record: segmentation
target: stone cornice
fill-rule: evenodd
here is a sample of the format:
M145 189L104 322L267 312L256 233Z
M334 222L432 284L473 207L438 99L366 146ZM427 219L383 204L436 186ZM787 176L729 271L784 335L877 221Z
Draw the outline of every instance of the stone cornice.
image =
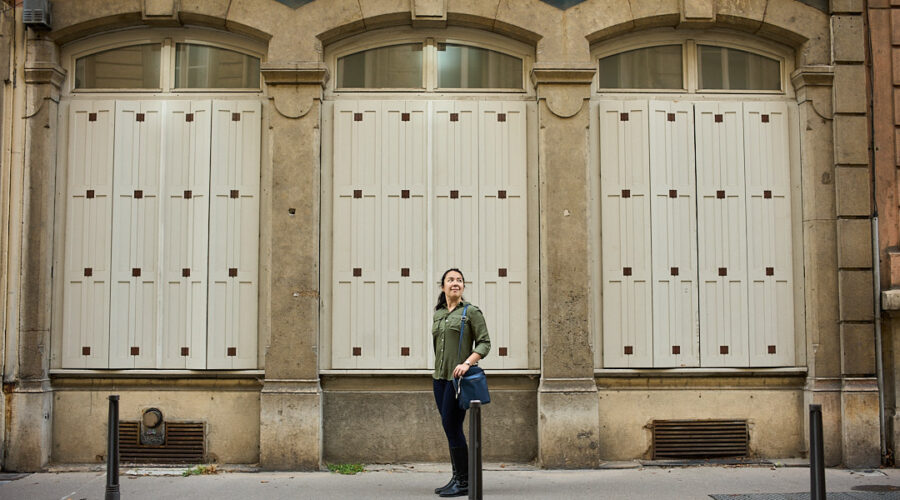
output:
M319 62L295 62L291 63L279 62L268 62L261 65L261 73L267 85L289 85L318 84L322 86L329 80L329 74L328 70L324 64Z
M596 72L596 68L592 63L574 64L545 64L537 63L533 68L531 74L531 78L534 85L551 84L575 84L588 85L591 83Z
M827 65L813 65L809 66L801 66L791 73L791 81L796 91L804 87L809 86L832 86L834 75L834 70L833 66Z
M60 65L52 63L34 63L24 69L25 83L32 84L51 84L59 90L65 80L66 72Z

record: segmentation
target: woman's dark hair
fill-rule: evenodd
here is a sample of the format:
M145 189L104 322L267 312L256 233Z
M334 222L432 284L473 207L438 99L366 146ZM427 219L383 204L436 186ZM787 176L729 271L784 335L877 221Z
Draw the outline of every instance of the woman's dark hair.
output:
M465 283L465 279L463 273L459 269L455 268L450 268L443 273L440 283L441 288L443 287L444 283L446 277L449 272L455 272L459 273ZM436 307L435 308L436 311L447 305L445 293L442 290L439 295Z

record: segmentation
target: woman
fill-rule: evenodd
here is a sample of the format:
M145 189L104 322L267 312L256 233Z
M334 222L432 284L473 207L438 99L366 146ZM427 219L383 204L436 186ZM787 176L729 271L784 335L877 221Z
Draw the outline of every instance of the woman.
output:
M435 368L433 374L433 387L435 399L449 444L453 475L447 484L434 490L441 498L468 495L468 451L463 426L466 411L459 408L452 378L459 378L488 354L491 345L484 317L479 309L465 301L462 296L465 286L463 274L459 269L448 269L442 276L440 293L433 318L432 332L435 355ZM459 343L462 317L465 310L466 319L461 348Z

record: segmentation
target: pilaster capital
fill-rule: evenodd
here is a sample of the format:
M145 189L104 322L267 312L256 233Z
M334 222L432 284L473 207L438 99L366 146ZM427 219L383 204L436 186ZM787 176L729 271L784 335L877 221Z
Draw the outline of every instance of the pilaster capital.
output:
M799 67L791 73L791 81L796 91L799 91L805 87L810 86L825 86L829 87L833 85L834 71L833 65L808 65Z
M596 67L591 63L571 63L567 64L549 63L536 63L533 68L531 74L532 83L537 86L552 84L590 85L596 72Z
M35 85L44 84L52 84L58 91L65 80L66 72L60 65L53 63L36 62L31 64L25 68L24 74L26 83Z
M267 85L318 85L323 87L330 77L327 67L322 62L282 62L274 61L261 64L261 73Z

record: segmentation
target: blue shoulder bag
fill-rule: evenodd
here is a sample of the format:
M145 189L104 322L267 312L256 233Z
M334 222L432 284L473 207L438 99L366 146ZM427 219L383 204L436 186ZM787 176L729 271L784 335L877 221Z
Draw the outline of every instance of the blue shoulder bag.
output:
M453 381L456 392L456 396L460 409L465 410L469 409L471 401L476 400L480 401L482 405L490 402L490 397L488 389L486 376L482 368L476 365L470 367L466 373L460 378L454 378ZM463 308L460 331L457 359L461 352L462 341L465 332L467 305Z

